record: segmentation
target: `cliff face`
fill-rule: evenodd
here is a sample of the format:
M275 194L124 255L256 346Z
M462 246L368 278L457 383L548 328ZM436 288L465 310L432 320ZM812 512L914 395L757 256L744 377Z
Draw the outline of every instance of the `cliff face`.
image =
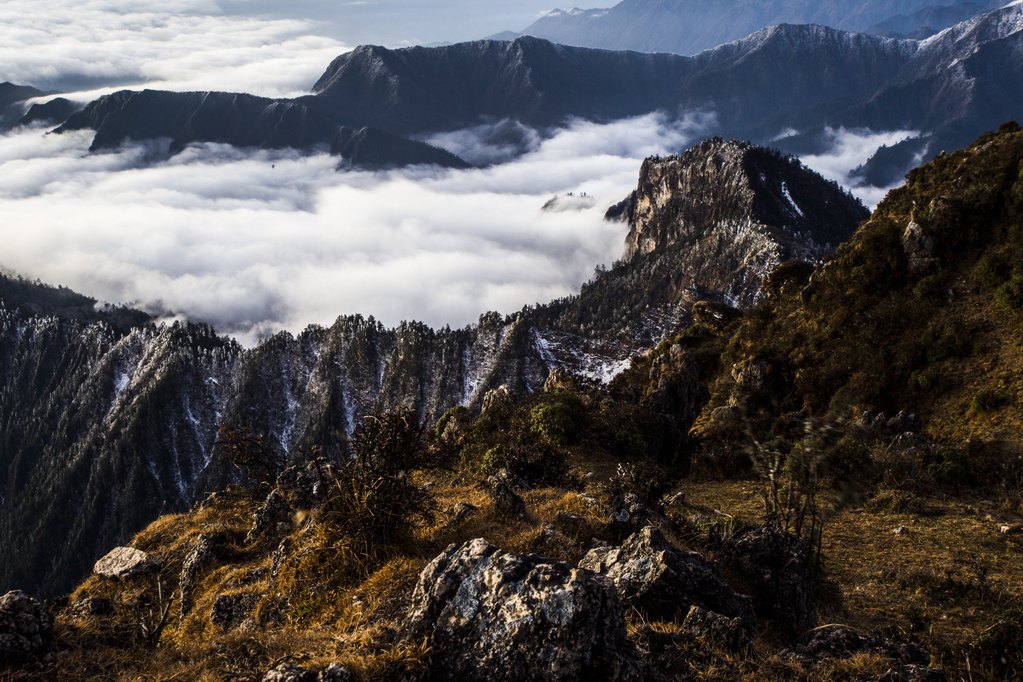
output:
M756 299L763 276L781 261L793 258L815 262L848 236L870 213L836 185L827 183L797 161L751 145L715 139L703 142L679 156L649 159L643 163L638 190L620 207L631 228L626 240L625 258L632 259L639 255L675 251L680 259L677 283L700 288L739 305L749 305Z
M100 554L164 512L183 510L206 491L217 489L236 476L215 445L220 426L247 427L292 459L306 458L316 447L333 448L369 413L405 404L434 419L454 404L478 407L489 390L502 386L521 396L540 390L552 369L564 369L604 381L628 365L629 358L652 347L687 323L692 303L700 297L746 303L757 296L761 274L780 259L793 255L813 257L851 232L865 211L856 201L793 161L744 145L712 140L677 158L647 161L633 204L629 257L584 286L579 295L503 317L492 312L464 330L435 330L413 322L389 330L371 318L341 317L331 327L311 327L297 336L283 333L248 351L202 325L153 326L142 314L119 310L96 312L92 301L71 292L6 281L0 292L0 590L18 586L48 596L69 588Z

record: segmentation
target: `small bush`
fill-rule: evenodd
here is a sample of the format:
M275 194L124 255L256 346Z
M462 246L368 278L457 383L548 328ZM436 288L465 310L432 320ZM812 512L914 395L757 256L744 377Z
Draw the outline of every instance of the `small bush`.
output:
M969 650L971 663L982 672L991 675L990 679L1019 679L1023 674L1023 611L1016 609L1003 613L994 626L988 628L972 642Z
M355 429L348 443L348 455L331 474L321 518L331 523L345 536L371 544L386 543L405 535L416 522L432 520L435 509L433 498L426 489L412 480L414 472L436 468L436 462L428 446L425 426L412 411L405 410L367 416Z
M918 300L930 300L937 299L945 295L947 290L946 279L942 274L936 274L922 278L915 286L913 290L914 298Z
M530 411L530 428L537 435L552 445L565 446L577 442L584 426L587 414L585 405L578 396L565 392L547 397Z
M1023 275L1017 274L997 289L994 295L996 301L1006 307L1016 310L1023 308Z
M950 486L957 489L962 486L971 486L976 482L969 456L963 451L952 449L944 449L938 452L934 460L928 464L928 471L938 484Z
M986 413L995 411L1002 405L1003 401L1002 396L995 391L990 389L982 389L975 394L971 401L971 410L976 413Z

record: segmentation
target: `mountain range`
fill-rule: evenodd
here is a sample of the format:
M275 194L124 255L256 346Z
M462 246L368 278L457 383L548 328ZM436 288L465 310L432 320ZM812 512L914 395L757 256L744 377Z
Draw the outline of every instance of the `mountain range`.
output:
M110 148L129 140L170 139L172 151L194 142L224 142L242 146L330 150L352 165L382 166L433 163L454 168L468 165L450 153L422 142L431 133L509 119L542 129L552 129L575 117L603 122L659 111L672 118L702 111L712 123L706 132L771 145L799 155L830 152L834 130L912 131L895 147L882 149L858 171L862 183L885 187L898 181L906 170L945 149L960 148L978 135L1016 116L1023 103L1022 79L1010 76L1023 73L1023 5L1013 5L956 25L926 40L898 40L810 25L781 25L763 29L741 40L690 57L567 47L529 36L509 42L483 41L433 48L390 49L364 45L332 61L310 94L288 101L225 93L120 92L98 99L65 120L57 131L94 129L94 149Z
M666 52L690 55L736 40L763 28L779 24L817 24L846 30L898 37L924 38L952 25L1009 4L999 0L977 1L961 0L869 0L854 2L843 0L772 0L767 2L752 0L624 0L611 8L556 10L547 13L520 33L550 40L557 43L613 50L632 50L644 52ZM500 35L503 39L515 38L517 34L509 32Z
M479 406L489 391L499 388L523 396L541 388L553 368L605 380L627 365L631 356L657 344L688 322L694 301L710 299L745 307L757 300L762 277L778 263L793 256L816 261L849 235L868 214L858 201L791 158L746 144L710 140L679 156L646 161L636 190L611 215L629 222L626 258L585 286L579 295L504 317L491 312L469 328L435 330L413 322L389 330L371 318L341 317L330 328L312 327L297 336L283 333L248 351L202 324L155 325L140 313L116 308L96 310L94 302L71 292L4 277L0 285L0 590L17 585L49 596L68 588L104 550L122 541L162 513L186 509L205 492L218 489L235 477L217 446L217 431L223 425L250 429L277 450L294 455L336 446L366 413L410 403L420 414L437 416L453 405Z

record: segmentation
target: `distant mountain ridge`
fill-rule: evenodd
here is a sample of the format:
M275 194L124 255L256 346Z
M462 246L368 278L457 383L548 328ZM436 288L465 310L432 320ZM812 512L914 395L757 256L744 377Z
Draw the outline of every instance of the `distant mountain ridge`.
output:
M610 8L557 10L548 13L523 30L520 34L544 38L557 43L613 50L634 50L644 52L666 52L690 55L739 39L760 29L776 24L818 24L850 31L876 32L878 25L896 26L901 36L914 37L925 27L930 27L931 33L1009 3L954 0L775 0L766 2L757 0L624 0Z
M333 60L308 95L284 101L233 93L120 92L100 98L68 118L56 131L95 129L94 149L110 148L131 140L169 139L171 152L195 142L221 142L245 147L323 149L342 156L342 165L382 167L424 163L462 169L469 164L451 153L423 142L430 134L509 119L550 131L576 118L604 122L660 111L670 119L698 112L712 122L705 133L773 145L798 155L830 152L829 129L913 130L919 134L891 149L883 149L858 172L865 185L886 186L898 181L906 170L944 149L959 147L1014 116L1023 106L1022 5L1016 4L956 25L924 41L892 39L812 25L776 25L693 57L568 47L528 36L510 42L481 41L431 48L390 49L364 45Z
M710 299L746 305L757 299L762 275L781 260L795 256L816 259L851 233L868 212L855 200L793 159L743 144L711 139L682 156L650 160L633 201L697 191L697 185L737 188L737 192L710 199L703 216L676 213L676 201L659 203L628 227L658 241L655 247L633 254L583 287L580 294L504 317L492 312L464 330L435 330L414 322L389 330L371 318L341 317L331 327L311 327L297 336L282 333L249 351L195 323L154 326L142 315L127 326L93 313L94 301L68 292L0 278L0 591L17 586L52 596L69 587L98 556L162 513L187 509L203 492L220 487L235 477L216 447L217 429L223 425L251 428L279 450L304 453L315 447L333 447L365 414L410 403L422 414L437 416L453 405L479 406L488 391L502 386L519 395L540 390L552 369L565 369L594 378L606 378L627 365L630 357L657 344L688 322L694 300Z

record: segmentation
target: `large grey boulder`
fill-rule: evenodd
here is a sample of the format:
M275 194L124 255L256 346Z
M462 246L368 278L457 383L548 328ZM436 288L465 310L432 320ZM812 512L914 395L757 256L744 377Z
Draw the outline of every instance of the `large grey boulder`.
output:
M267 538L276 539L285 534L290 529L291 507L286 497L280 489L274 488L268 495L263 504L253 513L253 523L245 539L246 543L253 543Z
M108 553L94 564L94 573L102 577L124 579L135 577L160 568L160 562L146 552L130 547L118 547Z
M413 638L427 637L431 648L431 679L498 682L503 681L546 681L592 679L613 681L639 680L639 664L627 639L623 611L612 582L566 563L554 563L534 555L517 555L503 552L481 538L460 546L452 545L421 572L414 595L406 632Z
M620 547L602 547L591 550L579 563L580 567L605 575L613 581L623 601L651 618L670 620L685 617L693 605L731 618L739 618L749 626L754 622L753 608L750 598L735 592L720 576L714 565L697 553L681 551L673 547L655 527L648 526L627 538Z
M0 597L0 668L6 663L15 664L43 655L48 645L52 628L52 620L46 609L36 600L18 589Z

